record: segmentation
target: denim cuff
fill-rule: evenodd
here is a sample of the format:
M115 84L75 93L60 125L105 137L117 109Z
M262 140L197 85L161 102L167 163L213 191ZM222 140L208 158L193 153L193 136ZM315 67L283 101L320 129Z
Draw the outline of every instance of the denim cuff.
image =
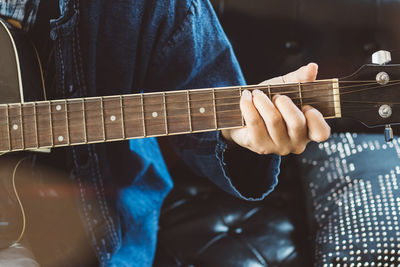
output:
M278 182L279 168L281 160L280 156L274 154L264 155L260 155L235 144L228 144L222 135L218 130L216 138L217 142L215 150L216 156L224 175L225 180L221 186L226 191L244 200L255 201L263 200L267 195L273 191Z

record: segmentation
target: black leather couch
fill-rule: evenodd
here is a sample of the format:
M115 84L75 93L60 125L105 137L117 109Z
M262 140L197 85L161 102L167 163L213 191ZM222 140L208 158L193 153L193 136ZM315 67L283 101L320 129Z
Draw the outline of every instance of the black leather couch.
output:
M307 224L304 195L295 165L290 156L284 159L278 187L266 200L256 203L251 203L238 200L224 193L205 179L193 175L179 162L171 160L172 156L168 154L170 168L176 183L175 188L169 196L163 208L160 225L158 249L154 266L313 266L313 241ZM213 3L222 24L232 42L249 84L257 83L268 78L292 71L302 65L312 61L319 63L319 79L348 76L364 63L370 63L371 54L378 49L391 50L394 62L400 63L400 1L387 0L214 0ZM367 129L361 124L346 120L332 122L334 132L346 130L361 132L381 131L383 129ZM394 132L400 132L400 128L394 128Z

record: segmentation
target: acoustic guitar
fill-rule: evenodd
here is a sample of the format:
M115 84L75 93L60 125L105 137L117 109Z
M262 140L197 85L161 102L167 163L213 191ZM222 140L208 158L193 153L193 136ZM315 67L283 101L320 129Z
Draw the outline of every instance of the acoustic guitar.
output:
M290 97L300 109L305 104L315 106L327 119L346 117L357 119L369 127L386 126L386 138L389 142L392 136L390 125L400 122L400 88L400 65L386 65L388 53L382 51L377 54L381 62L365 65L352 75L341 79L318 80L314 82L273 85L257 85L172 91L152 93L76 98L70 99L46 100L39 60L31 43L23 34L9 31L0 19L0 151L1 155L0 160L0 248L5 248L20 240L24 232L26 221L23 205L23 200L19 196L15 181L15 173L20 163L19 157L26 153L53 148L141 138L212 131L224 129L246 127L240 111L239 101L243 90L261 90L270 97L280 93Z

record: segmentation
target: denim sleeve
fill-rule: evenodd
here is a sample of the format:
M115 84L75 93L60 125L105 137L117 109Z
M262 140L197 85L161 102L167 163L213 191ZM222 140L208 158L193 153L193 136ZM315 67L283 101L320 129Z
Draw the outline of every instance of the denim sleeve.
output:
M162 86L171 89L185 89L204 88L245 84L244 78L230 44L209 2L205 0L192 0L188 6L186 15L166 40L160 49L155 54L153 63L154 67L149 69L153 82L152 86ZM221 136L220 132L203 133L169 137L170 142L178 155L199 175L207 177L224 190L236 196L249 200L258 200L262 199L271 192L278 182L277 178L279 171L280 157L276 155L259 155L238 146L228 146ZM151 84L151 80L146 84Z

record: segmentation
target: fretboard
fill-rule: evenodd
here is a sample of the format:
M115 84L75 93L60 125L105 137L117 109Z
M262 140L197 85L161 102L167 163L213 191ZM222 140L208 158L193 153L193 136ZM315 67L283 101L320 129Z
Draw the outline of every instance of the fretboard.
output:
M243 90L261 90L271 98L276 94L284 94L290 97L300 109L303 105L311 105L316 108L327 118L340 117L340 104L338 83L337 79L303 83L284 85L266 85L202 89L101 97L95 97L20 103L13 103L0 105L0 152L28 150L123 140L138 138L213 131L223 129L244 127L245 123L240 110L240 98Z

